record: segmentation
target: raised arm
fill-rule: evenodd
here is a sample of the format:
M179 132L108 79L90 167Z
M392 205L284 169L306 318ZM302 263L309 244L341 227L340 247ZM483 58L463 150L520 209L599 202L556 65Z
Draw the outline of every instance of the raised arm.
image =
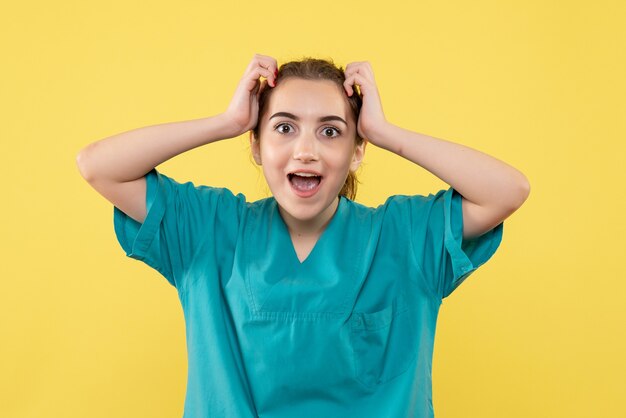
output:
M196 147L237 135L223 113L207 118L143 127L109 137L90 144L81 150L77 156L77 165L82 176L95 190L121 210L142 224L146 214L145 198L146 194L146 184L145 175L156 166L173 157Z
M357 126L360 136L377 146L381 147L413 162L429 171L451 186L462 195L463 229L463 238L468 239L481 236L501 223L522 205L530 194L530 185L524 174L506 163L479 151L453 142L410 131L390 123L385 118L371 65L366 61L350 63L346 66L344 87L349 97L354 91L353 85L358 85L363 97L363 103Z
M171 158L194 148L217 141L238 136L253 128L258 121L258 97L262 89L267 85L266 81L258 82L261 76L273 80L276 61L272 58L256 54L251 61L238 85L234 96L227 110L217 115L205 118L147 126L118 134L102 139L88 145L78 153L76 161L81 175L94 189L121 210L137 221L142 223L146 215L145 199L146 195L146 182L145 175L155 167Z

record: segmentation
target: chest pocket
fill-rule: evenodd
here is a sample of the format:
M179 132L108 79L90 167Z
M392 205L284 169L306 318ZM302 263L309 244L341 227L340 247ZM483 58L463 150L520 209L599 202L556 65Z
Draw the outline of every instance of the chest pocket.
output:
M367 387L374 387L385 383L406 372L416 359L418 348L417 333L415 321L404 296L400 294L384 309L373 312L354 312L351 320L352 324L350 340L353 354L355 379Z

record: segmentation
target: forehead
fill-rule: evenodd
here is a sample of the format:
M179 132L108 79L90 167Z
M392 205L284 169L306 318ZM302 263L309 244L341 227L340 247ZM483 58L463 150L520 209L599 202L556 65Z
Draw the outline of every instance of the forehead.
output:
M342 94L343 93L337 84L329 80L308 80L293 78L289 78L279 83L273 92L270 100L269 113L270 116L276 112L283 111L288 111L297 115L303 118L316 118L319 116L334 114L347 118L348 105L347 100Z

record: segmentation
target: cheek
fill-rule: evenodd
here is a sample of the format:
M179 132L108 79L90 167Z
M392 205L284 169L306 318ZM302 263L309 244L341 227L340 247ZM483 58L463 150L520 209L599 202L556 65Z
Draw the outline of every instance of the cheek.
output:
M334 167L341 168L347 168L350 166L354 153L354 148L348 144L338 149L332 150L334 151L328 154L328 160Z
M282 171L284 167L288 162L290 156L289 151L286 147L278 147L269 145L262 149L261 153L263 164L268 171Z
M273 146L267 146L263 151L263 157L267 159L268 161L277 162L284 158L285 150L280 148L281 147Z

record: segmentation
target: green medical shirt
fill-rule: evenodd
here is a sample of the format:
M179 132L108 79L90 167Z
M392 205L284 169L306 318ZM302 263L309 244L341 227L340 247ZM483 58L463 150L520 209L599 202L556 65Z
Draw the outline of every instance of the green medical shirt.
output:
M494 254L502 239L503 223L474 240L462 240L461 195L451 187L428 196L392 196L375 209L341 197L336 212L306 260L300 263L274 197L247 203L245 196L220 188L178 182L154 169L147 174L147 215L142 225L114 206L115 235L127 256L140 260L160 272L176 289L184 313L188 359L188 379L183 418L231 417L290 418L402 417L433 418L431 380L433 350L437 316L442 300Z

